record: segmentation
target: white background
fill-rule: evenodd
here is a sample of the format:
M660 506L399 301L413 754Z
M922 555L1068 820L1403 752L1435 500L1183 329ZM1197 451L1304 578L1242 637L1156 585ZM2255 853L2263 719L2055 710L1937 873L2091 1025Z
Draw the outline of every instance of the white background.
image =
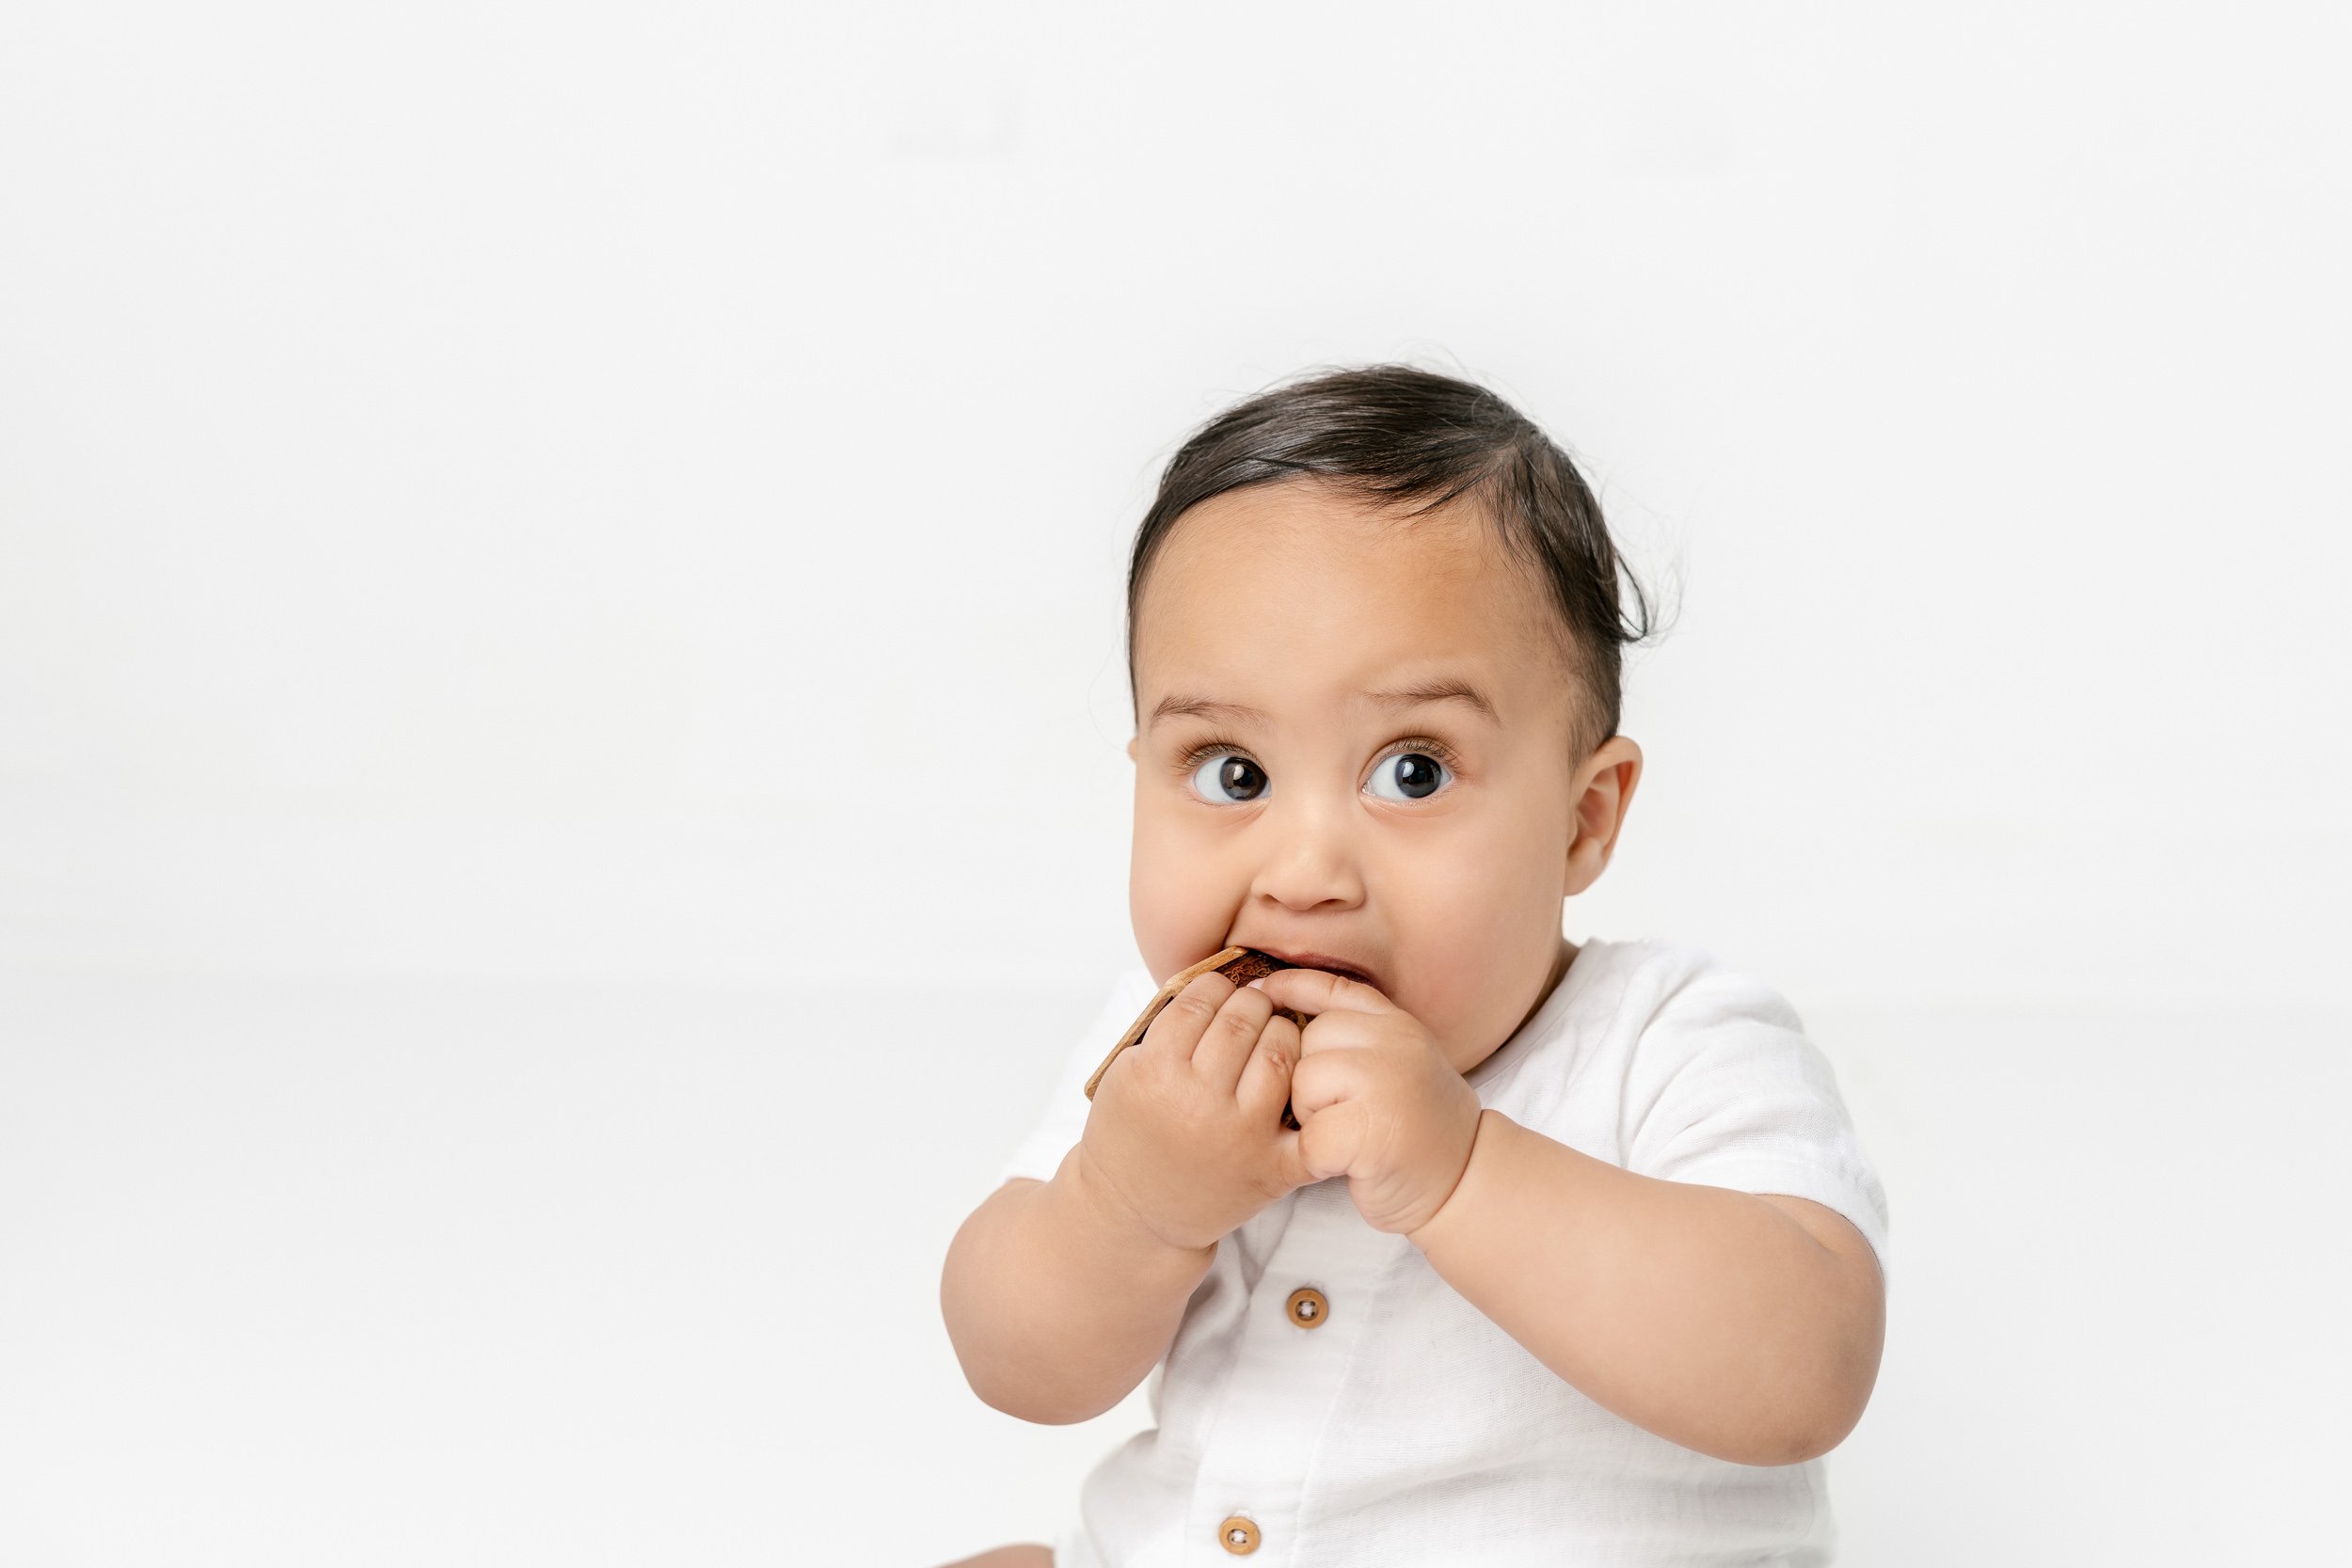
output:
M1088 1465L1147 1419L1139 1397L1078 1428L1026 1427L971 1397L938 1319L938 1264L1134 945L1127 923L1122 583L1129 538L1167 454L1224 403L1307 367L1398 357L1486 380L1577 451L1672 630L1629 657L1625 723L1649 762L1618 856L1567 931L1693 941L1783 989L1830 1055L1891 1196L1896 1284L1878 1393L1829 1469L1851 1564L2282 1561L2337 1541L2346 1224L2345 703L2352 29L2324 6L985 7L15 5L0 20L0 1563L932 1563L1061 1528Z

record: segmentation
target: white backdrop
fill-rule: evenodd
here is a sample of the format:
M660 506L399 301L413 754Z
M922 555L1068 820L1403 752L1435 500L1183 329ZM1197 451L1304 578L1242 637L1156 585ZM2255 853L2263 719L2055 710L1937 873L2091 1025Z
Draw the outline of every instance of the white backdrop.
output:
M2311 1239L2352 1221L2333 1117L2345 1090L2345 622L2352 26L2331 7L1343 7L166 6L17 0L0 22L0 1563L931 1562L1058 1528L1087 1464L1140 1420L1140 1399L1076 1429L1025 1428L971 1398L938 1323L937 1266L1116 970L1136 960L1126 919L1124 551L1160 466L1186 430L1232 399L1309 366L1403 357L1493 384L1581 455L1637 572L1679 617L1629 662L1625 725L1649 762L1618 856L1567 930L1695 941L1780 986L1831 1053L1891 1195L1898 1277L1879 1395L1831 1468L1853 1563L2260 1560L2334 1539L2312 1494L2342 1471L2344 1263Z

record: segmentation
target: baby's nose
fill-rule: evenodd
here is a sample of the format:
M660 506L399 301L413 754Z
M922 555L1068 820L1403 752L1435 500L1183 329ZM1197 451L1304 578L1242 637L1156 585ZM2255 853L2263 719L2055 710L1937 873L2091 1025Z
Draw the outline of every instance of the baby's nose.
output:
M1263 889L1293 907L1306 908L1330 897L1349 897L1360 884L1359 857L1363 850L1359 823L1351 820L1351 809L1318 800L1283 804L1291 809L1270 813L1263 824L1267 849L1258 874Z

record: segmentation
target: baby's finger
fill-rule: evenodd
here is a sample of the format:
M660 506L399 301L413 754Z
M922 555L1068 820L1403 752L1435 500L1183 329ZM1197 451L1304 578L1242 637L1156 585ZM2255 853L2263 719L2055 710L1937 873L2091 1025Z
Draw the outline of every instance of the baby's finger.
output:
M1302 1130L1282 1131L1275 1140L1271 1159L1278 1177L1286 1190L1311 1183L1320 1180L1308 1166L1301 1146Z
M1136 1046L1181 1059L1189 1059L1227 998L1237 989L1231 980L1212 971L1200 974L1183 988L1158 1013Z
M1294 968L1275 972L1248 982L1248 988L1262 990L1280 1006L1312 1015L1339 1012L1383 1013L1395 1010L1395 1004L1374 986L1326 971L1305 968Z
M1223 1003L1195 1046L1192 1056L1194 1073L1222 1095L1231 1096L1275 1007L1272 1002L1259 993L1236 989Z
M1258 1036L1255 1048L1240 1069L1234 1091L1242 1108L1254 1119L1273 1123L1290 1096L1292 1075L1302 1053L1301 1031L1295 1015L1277 1014L1271 1017Z

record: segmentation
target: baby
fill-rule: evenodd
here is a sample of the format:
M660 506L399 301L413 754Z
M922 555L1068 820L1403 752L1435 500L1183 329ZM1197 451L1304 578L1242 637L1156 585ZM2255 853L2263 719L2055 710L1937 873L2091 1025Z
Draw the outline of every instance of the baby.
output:
M1131 912L1141 957L1069 1053L1042 1119L951 1243L941 1283L945 1323L970 1386L988 1405L1033 1422L1075 1423L1111 1409L1149 1374L1155 1423L1099 1462L1057 1544L1000 1547L958 1567L1145 1568L1248 1557L1290 1568L1828 1562L1835 1537L1820 1461L1860 1419L1882 1355L1887 1212L1828 1065L1783 998L1697 948L1659 939L1565 941L1563 905L1607 866L1642 774L1642 750L1618 731L1620 646L1648 633L1621 620L1618 552L1569 457L1506 403L1478 386L1410 369L1379 366L1284 385L1222 413L1175 454L1136 537L1128 583L1128 660L1136 718ZM1298 964L1239 987L1213 971L1192 979L1086 1096L1083 1085L1166 978L1233 945Z

